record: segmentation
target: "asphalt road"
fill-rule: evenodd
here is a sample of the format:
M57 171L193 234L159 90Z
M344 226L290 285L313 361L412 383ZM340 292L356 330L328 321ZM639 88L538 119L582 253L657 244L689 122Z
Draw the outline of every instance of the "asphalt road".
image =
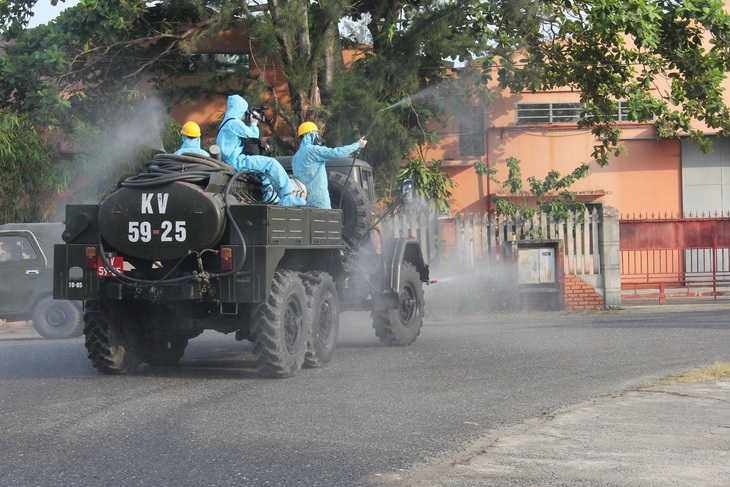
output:
M727 306L676 306L666 309L657 307L584 314L541 313L446 323L427 322L414 346L392 349L379 345L365 314L344 313L338 349L332 363L322 369L306 369L292 379L266 380L256 377L248 343L211 332L191 341L180 367L163 369L142 368L135 376L99 376L86 358L82 340L0 339L0 407L3 411L0 432L0 486L54 485L257 486L376 486L419 463L435 461L469 446L490 431L548 415L558 409L644 384L660 377L719 361L730 362L730 327Z

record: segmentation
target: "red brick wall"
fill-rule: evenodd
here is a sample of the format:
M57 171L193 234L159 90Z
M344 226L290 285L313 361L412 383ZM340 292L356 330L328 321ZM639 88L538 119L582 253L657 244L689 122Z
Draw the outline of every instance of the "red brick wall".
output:
M604 309L605 305L604 297L599 294L590 286L576 276L572 275L564 275L564 282L565 289L564 298L564 306L566 310Z

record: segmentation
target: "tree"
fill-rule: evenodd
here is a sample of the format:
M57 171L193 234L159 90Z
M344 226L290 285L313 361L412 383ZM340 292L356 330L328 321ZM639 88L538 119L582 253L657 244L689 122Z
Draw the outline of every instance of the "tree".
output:
M3 196L0 200L0 223L35 221L44 221L51 208L46 202L54 195L66 189L69 183L65 163L53 165L50 156L51 146L44 142L29 117L6 112L0 112L0 185L0 192Z
M401 180L408 178L413 180L417 196L420 197L430 210L436 213L447 213L449 209L448 200L451 196L450 188L453 188L453 182L447 174L440 171L444 160L432 160L429 167L422 158L408 158L405 165L397 175L398 179Z
M248 0L84 0L64 12L55 23L24 31L34 0L4 2L0 7L3 38L13 41L0 61L0 109L29 114L42 127L59 127L71 133L114 127L130 111L122 109L135 101L139 83L152 82L167 104L205 94L243 92L255 103L266 101L277 114L270 126L288 127L288 138L276 133L280 148L295 137L297 125L304 120L317 120L332 144L345 143L366 132L380 143L368 144L363 155L382 173L391 172L416 145L433 139L428 120L442 121L448 103L489 103L488 81L496 76L501 86L518 93L566 86L579 92L587 110L580 125L592 128L599 141L591 156L600 164L607 164L611 154L620 151L620 129L612 122L617 100L626 100L632 121L654 121L661 137L673 137L685 131L707 151L711 147L696 122L727 134L730 118L720 85L729 67L730 22L722 1L624 0L555 1L505 0L377 0L270 0L263 2ZM211 36L238 26L251 36L252 62L263 67L269 61L283 65L291 104L279 101L272 86L242 70L222 74L211 65L198 73L198 83L178 86L171 83L185 73L186 58ZM339 25L345 19L366 24L370 46L347 71L338 56L342 47L360 45L362 40L339 35ZM446 57L468 62L458 79L442 63ZM111 116L109 107L122 108Z
M442 2L437 0L370 2L335 0L271 0L265 3L250 1L188 1L85 0L63 12L56 22L24 32L34 0L6 2L0 12L4 37L13 40L0 64L0 107L31 114L42 125L51 128L59 127L71 133L108 128L118 123L106 108L125 107L142 81L152 81L169 105L194 97L243 91L252 102L266 101L277 114L270 125L283 121L291 142L301 121L315 120L322 128L333 122L326 134L332 144L350 142L375 122L373 133L381 143L369 145L366 154L375 166L392 167L420 141L432 136L425 128L427 120L438 113L438 104L425 99L423 104L377 115L384 107L451 77L440 62L446 56L472 57L482 50L484 40L475 34L472 17L477 13L470 1ZM291 104L278 101L274 87L242 70L222 74L212 66L198 66L198 83L179 86L172 82L185 74L185 58L220 31L239 27L251 37L251 64L262 65L277 63L284 66ZM353 70L345 71L339 54L343 46L358 44L339 35L338 24L347 16L356 21L366 21L372 44ZM286 138L274 133L281 148Z

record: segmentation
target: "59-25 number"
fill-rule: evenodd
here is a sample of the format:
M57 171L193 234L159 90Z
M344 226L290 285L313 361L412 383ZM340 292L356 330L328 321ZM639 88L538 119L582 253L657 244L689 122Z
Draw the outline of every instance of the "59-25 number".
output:
M185 221L163 221L159 230L154 233L160 233L160 242L171 242L173 241L182 242L186 241L186 232ZM153 236L153 231L151 223L147 221L138 222L134 221L129 221L128 236L129 241L133 243L140 242L150 242Z

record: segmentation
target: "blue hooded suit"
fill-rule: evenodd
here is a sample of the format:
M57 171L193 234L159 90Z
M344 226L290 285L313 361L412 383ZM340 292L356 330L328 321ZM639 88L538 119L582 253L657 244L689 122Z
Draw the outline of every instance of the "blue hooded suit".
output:
M303 183L307 189L307 206L321 208L332 208L328 189L328 180L326 170L326 161L348 156L358 149L358 142L349 145L336 148L330 148L313 144L318 132L313 131L303 135L300 147L292 159L292 166L294 177Z
M272 182L267 181L267 178L263 178L264 194L273 194L272 198L266 202L270 203L277 203L284 206L291 206L304 205L306 200L291 195L293 188L289 176L281 165L276 159L265 156L244 154L245 138L259 138L259 131L257 126L248 126L241 121L250 105L239 95L229 95L227 103L227 110L217 136L216 144L221 148L221 157L224 162L232 166L238 171L257 171L264 172L271 178Z
M202 155L210 157L210 154L206 151L200 148L200 137L189 137L183 134L182 136L182 144L180 148L172 154L177 155L181 155L187 153L193 153Z

